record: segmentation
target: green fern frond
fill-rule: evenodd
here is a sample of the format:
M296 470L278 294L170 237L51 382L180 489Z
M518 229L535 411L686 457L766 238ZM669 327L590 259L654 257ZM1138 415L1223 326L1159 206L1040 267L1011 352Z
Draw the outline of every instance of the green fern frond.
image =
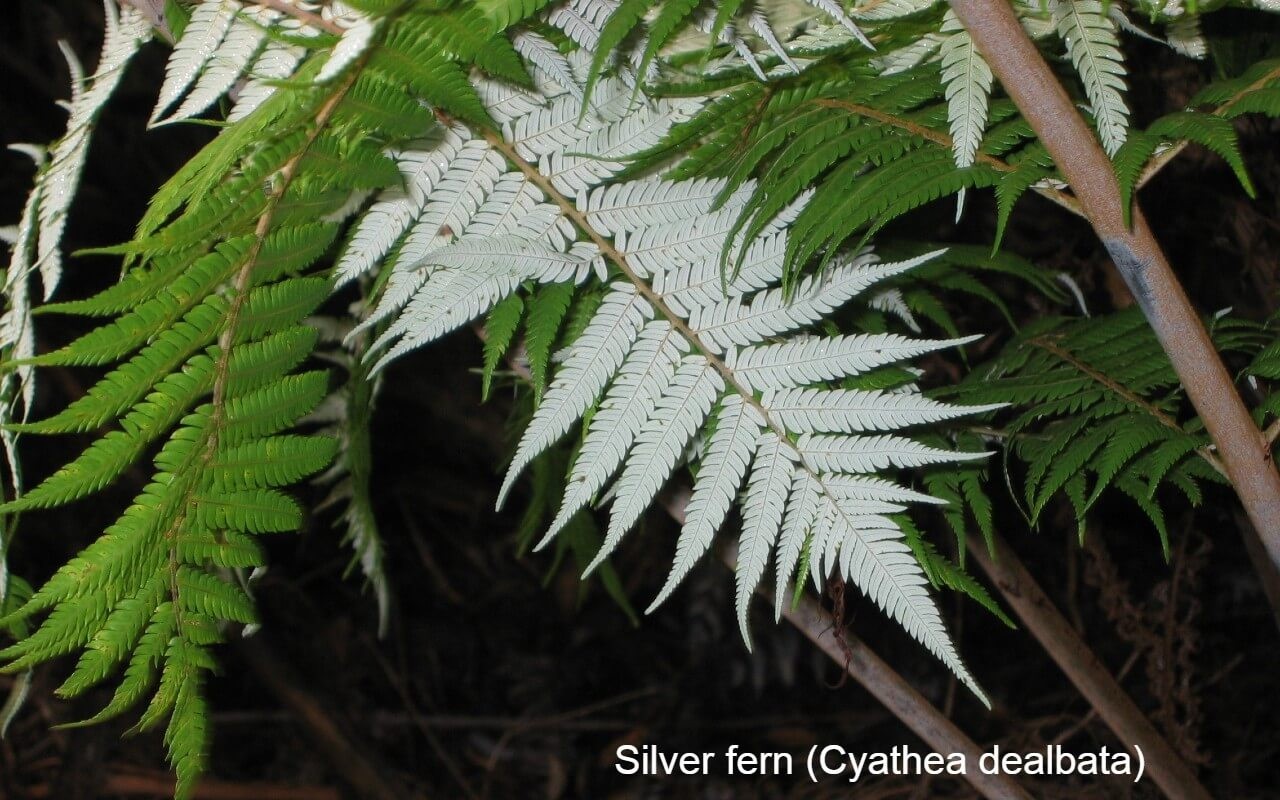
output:
M114 420L119 424L25 496L0 508L5 513L65 504L100 489L134 465L151 446L159 444L150 481L115 524L2 621L39 621L30 634L0 652L5 671L17 671L79 649L83 656L59 691L73 697L125 669L113 699L94 721L123 712L156 690L137 727L144 730L168 720L164 738L178 775L178 796L188 796L206 760L208 720L201 695L205 672L214 666L208 647L222 639L222 621L250 624L257 620L251 601L225 571L262 566L262 551L252 539L260 534L297 530L303 516L297 502L279 490L325 468L337 449L333 438L283 433L319 402L327 384L323 372L290 374L313 349L316 333L297 324L330 295L332 283L328 277L301 274L331 247L338 226L315 220L340 206L353 190L399 183L399 173L376 149L327 127L344 117L340 102L354 80L350 76L322 89L277 92L274 103L294 105L305 126L275 137L245 138L243 128L262 133L253 118L229 126L196 162L228 170L203 194L171 188L141 238L120 249L141 260L117 286L88 301L60 304L61 313L115 317L60 350L34 360L37 364L102 365L125 359L71 407L47 420L22 427L24 432L42 434L92 430ZM240 152L227 156L226 141L238 142ZM290 221L305 205L309 218Z
M958 565L938 552L935 546L925 539L918 527L908 519L899 516L898 521L905 535L905 540L916 558L920 562L929 581L936 588L946 587L969 597L1010 628L1017 627L985 587L965 571L962 565Z
M569 310L576 287L571 283L551 283L537 289L529 300L526 321L525 346L536 399L540 399L546 385L552 349L563 321Z
M1022 493L1029 518L1034 524L1055 495L1067 496L1082 532L1086 515L1110 487L1130 497L1157 529L1167 555L1168 537L1163 512L1152 497L1161 485L1177 486L1193 504L1199 503L1201 481L1224 482L1206 449L1210 441L1198 424L1180 422L1184 402L1174 370L1137 310L1076 321L1045 320L1027 328L1000 355L954 388L939 390L939 394L972 402L1006 402L1012 406L1002 430L1008 453L1026 465ZM1236 336L1234 344L1246 344L1246 337Z

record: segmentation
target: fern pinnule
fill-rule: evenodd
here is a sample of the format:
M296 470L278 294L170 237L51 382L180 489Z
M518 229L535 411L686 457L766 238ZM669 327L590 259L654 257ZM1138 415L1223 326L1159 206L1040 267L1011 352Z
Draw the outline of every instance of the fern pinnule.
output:
M947 35L941 46L941 57L953 149L956 166L963 169L971 166L975 161L986 125L993 75L973 41L953 13L949 11L943 22L942 32ZM957 220L963 212L964 189L960 189L957 203Z
M1113 155L1127 138L1129 110L1125 100L1124 63L1113 21L1104 12L1102 3L1097 0L1050 0L1050 9L1057 34L1063 41L1085 89L1104 149Z

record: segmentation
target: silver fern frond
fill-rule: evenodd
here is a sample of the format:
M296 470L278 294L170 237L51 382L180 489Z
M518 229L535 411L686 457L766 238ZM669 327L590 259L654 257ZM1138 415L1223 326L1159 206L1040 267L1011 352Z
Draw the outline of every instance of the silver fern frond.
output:
M892 431L988 410L944 405L914 393L825 389L825 383L967 340L928 342L888 334L786 338L819 322L852 298L935 257L934 253L885 264L868 251L842 258L822 275L804 278L786 293L780 288L789 224L811 196L806 193L749 242L733 224L755 187L750 182L725 199L723 181L615 180L629 154L649 145L699 108L697 99L637 101L624 81L607 77L598 83L586 114L576 92L566 89L551 97L481 85L483 98L502 127L502 138L437 137L440 175L417 203L402 188L374 201L375 222L360 222L342 260L350 278L394 253L379 306L362 327L386 326L371 349L375 372L395 358L477 318L526 283L608 279L606 295L560 362L519 442L497 500L504 502L524 468L593 410L561 502L542 544L556 536L574 515L602 496L610 498L610 525L588 573L607 558L653 502L695 442L703 439L693 494L668 581L653 606L669 596L709 547L746 482L737 584L740 624L748 643L747 601L774 559L780 584L791 579L801 548L810 547L812 578L821 586L835 572L857 585L980 695L950 641L926 588L928 582L893 518L910 502L929 499L878 476L887 471L983 456L928 448ZM724 252L744 255L739 271L726 277L720 270ZM565 59L580 81L587 61L581 50Z

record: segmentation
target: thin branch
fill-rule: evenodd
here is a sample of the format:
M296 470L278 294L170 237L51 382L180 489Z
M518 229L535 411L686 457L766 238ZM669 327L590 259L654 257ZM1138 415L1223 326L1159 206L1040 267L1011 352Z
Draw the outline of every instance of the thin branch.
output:
M259 637L250 637L238 641L238 649L258 678L291 712L333 770L360 797L376 800L394 800L416 796L407 793L402 785L388 774L388 770L359 744L351 740L327 708L305 688L305 683L291 664L285 662Z
M1280 482L1265 437L1254 423L1199 316L1184 291L1139 208L1133 210L1131 228L1125 224L1124 206L1113 167L1091 130L1024 29L1009 3L986 0L950 0L950 5L1025 118L1047 148L1103 242L1170 359L1194 407L1200 415L1242 503L1274 563L1280 566Z
M1140 748L1150 777L1171 800L1210 800L1210 796L1193 771L1169 744L1120 686L1082 638L1056 608L1007 544L997 534L993 541L994 558L981 543L970 541L968 551L979 563L1018 617L1127 749Z
M1030 800L1030 795L1012 778L1002 773L988 774L975 767L985 751L866 645L846 631L838 639L833 617L809 596L804 596L794 608L784 603L783 616L874 697L930 747L940 754L962 753L969 767L963 777L988 800ZM736 568L737 548L731 541L722 551L722 562L732 571ZM668 505L668 511L677 522L683 522L685 502L677 501ZM772 592L762 584L756 592L772 606Z

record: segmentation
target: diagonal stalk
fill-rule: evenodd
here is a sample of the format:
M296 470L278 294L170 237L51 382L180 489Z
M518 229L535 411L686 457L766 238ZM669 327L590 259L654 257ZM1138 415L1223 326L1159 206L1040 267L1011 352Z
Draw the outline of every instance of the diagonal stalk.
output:
M1148 775L1171 800L1209 800L1210 796L1191 769L1141 711L1076 631L1057 609L1007 544L997 535L991 554L983 545L971 542L968 549L1022 622L1128 750L1140 748Z
M1133 209L1132 228L1126 227L1118 183L1108 157L1005 0L949 0L952 7L1012 99L1052 155L1170 359L1195 408L1203 420L1230 479L1273 564L1280 566L1280 483L1266 439L1253 422L1209 336L1138 207Z

